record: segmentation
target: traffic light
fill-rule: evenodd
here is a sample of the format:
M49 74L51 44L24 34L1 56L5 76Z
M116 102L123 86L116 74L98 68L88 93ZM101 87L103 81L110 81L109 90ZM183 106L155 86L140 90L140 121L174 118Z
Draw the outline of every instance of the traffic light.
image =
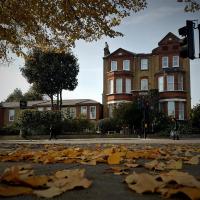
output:
M181 48L180 53L180 57L193 59L195 58L195 54L194 37L194 22L189 20L186 21L186 26L183 27L178 30L179 31L179 35L180 35L185 38L183 38L181 43L180 44Z

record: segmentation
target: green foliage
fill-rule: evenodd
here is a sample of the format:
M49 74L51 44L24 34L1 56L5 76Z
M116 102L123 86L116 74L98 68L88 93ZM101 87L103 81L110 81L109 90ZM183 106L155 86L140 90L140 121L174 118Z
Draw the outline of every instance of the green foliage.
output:
M99 120L98 125L97 125L100 132L104 134L108 132L109 131L114 131L119 132L121 127L118 121L117 121L113 118L106 118Z
M30 58L26 60L25 65L21 70L23 75L29 83L34 84L36 89L39 93L46 94L51 98L52 105L53 107L53 95L57 95L57 98L60 98L60 108L62 104L62 90L70 90L70 91L75 89L78 83L77 77L79 70L79 66L77 62L77 58L71 53L59 53L48 51L50 52L43 52L39 49L35 49L34 51L29 54Z
M169 131L170 131L172 127L170 126L172 126L171 123L171 118L166 115L165 113L160 112L158 113L157 114L154 120L154 130L155 132L159 132L165 130L169 133Z
M198 104L195 106L194 107L191 111L191 120L192 126L200 129L200 104Z
M10 102L19 101L23 99L24 98L21 90L17 88L15 89L14 90L8 97L7 96L6 102Z
M78 118L80 119L64 119L62 127L63 127L63 132L88 132L86 131L90 132L95 130L95 123L91 122L90 120L82 118Z
M114 109L113 113L114 119L118 124L119 126L124 125L128 125L130 129L131 128L134 126L136 128L140 128L141 126L141 122L143 117L142 112L138 107L139 106L135 103L122 103L124 104L119 104L117 108Z
M38 92L36 87L34 83L24 95L24 98L23 99L27 101L30 101L43 100L43 96L39 91Z
M20 130L19 129L18 125L16 125L18 124L14 122L14 123L8 125L1 128L0 129L0 134L2 135L6 134L4 135L18 135Z
M52 129L57 132L57 134L61 131L60 126L61 128L61 112L59 111L46 111L28 110L22 110L18 117L17 122L18 125L21 131L25 133L25 135L31 133L38 133L39 130L41 134L41 132L44 133L49 133L50 126L52 126Z

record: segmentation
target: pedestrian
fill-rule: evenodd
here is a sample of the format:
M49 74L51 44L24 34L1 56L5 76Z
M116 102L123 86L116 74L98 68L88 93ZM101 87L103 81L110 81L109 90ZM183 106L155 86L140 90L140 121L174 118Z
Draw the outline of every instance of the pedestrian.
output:
M179 140L179 125L177 120L175 120L177 119L173 117L172 120L172 125L171 136L175 141L175 139Z

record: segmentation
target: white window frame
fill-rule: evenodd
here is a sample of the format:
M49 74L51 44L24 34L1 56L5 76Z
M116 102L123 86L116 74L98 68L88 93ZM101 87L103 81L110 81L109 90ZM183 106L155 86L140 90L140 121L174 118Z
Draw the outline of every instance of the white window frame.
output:
M114 117L113 116L114 104L109 104L108 107L108 113L110 118Z
M123 60L123 70L128 71L130 71L130 60Z
M10 122L14 121L15 117L15 110L13 109L9 109L8 116L9 114L8 118L9 122Z
M46 111L51 111L51 107L46 107Z
M38 107L38 111L44 111L44 107Z
M113 94L114 92L114 80L113 79L109 79L108 82L108 94Z
M117 61L111 61L111 71L117 71Z
M185 112L184 102L179 102L179 120L184 120L184 116Z
M168 64L169 64L168 61L168 56L163 56L162 59L162 68L168 68L169 67Z
M126 90L126 93L131 93L131 79L127 78L126 78L126 88L125 86Z
M68 107L69 116L73 119L77 118L76 117L76 107Z
M144 78L140 80L140 86L141 90L147 91L148 89L148 79L146 78Z
M167 78L167 91L174 91L174 75L168 75ZM171 80L169 79L172 78Z
M175 55L177 56L173 56L173 60L172 65L174 67L179 67L179 56Z
M96 119L96 106L90 106L90 119ZM94 114L92 110L92 109L94 109Z
M141 63L140 64L141 70L148 70L148 59L147 58L143 58L142 60L141 58Z
M178 89L179 91L183 91L183 74L178 74Z
M168 109L168 116L176 117L175 116L175 102L173 101L168 101L167 107Z
M85 117L87 117L87 106L81 106L81 115Z
M158 79L158 88L159 92L163 92L164 90L164 76L160 76Z
M123 87L123 85L122 80L123 82L122 78L117 78L116 81L116 93L122 93Z

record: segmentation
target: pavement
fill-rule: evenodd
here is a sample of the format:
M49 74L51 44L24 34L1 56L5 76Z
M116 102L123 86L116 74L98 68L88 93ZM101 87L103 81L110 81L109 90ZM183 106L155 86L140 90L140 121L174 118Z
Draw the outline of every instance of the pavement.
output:
M190 138L177 140L169 139L153 139L149 138L145 139L141 138L90 138L86 139L58 139L46 140L48 139L40 140L0 140L0 144L200 144L200 138L196 138L194 139Z

